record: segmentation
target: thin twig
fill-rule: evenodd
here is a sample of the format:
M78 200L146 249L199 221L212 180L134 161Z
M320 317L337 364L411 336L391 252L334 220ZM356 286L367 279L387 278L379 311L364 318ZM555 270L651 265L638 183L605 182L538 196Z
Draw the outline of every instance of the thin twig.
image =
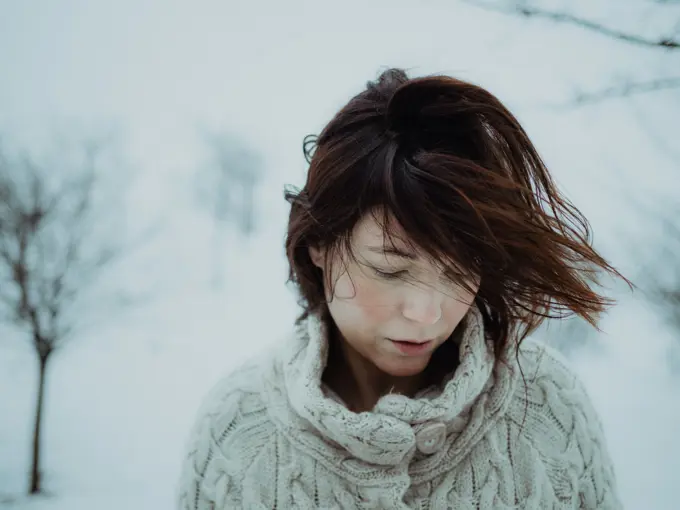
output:
M624 98L645 93L655 92L666 90L680 89L680 77L675 78L667 78L637 82L630 82L605 88L591 92L580 92L576 93L572 100L559 103L552 102L540 104L541 108L558 111L568 110L598 103L613 99Z
M680 50L680 40L673 37L665 37L654 39L650 39L634 34L615 29L587 19L567 13L550 11L530 6L518 5L504 6L485 1L473 0L460 0L463 2L478 7L502 13L530 17L548 19L554 22L575 26L614 39L620 40L635 45L667 50Z
M680 88L680 77L671 77L669 78L663 78L640 82L632 82L608 87L599 91L587 93L578 94L576 98L576 105L580 106L582 105L591 104L608 99L626 97L646 93L672 89Z

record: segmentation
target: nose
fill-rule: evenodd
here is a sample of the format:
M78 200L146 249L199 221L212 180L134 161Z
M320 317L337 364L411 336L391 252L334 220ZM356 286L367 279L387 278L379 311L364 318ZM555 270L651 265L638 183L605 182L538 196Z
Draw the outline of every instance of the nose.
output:
M442 311L442 294L437 290L429 287L423 288L412 287L405 298L402 309L402 315L407 319L413 322L424 324L434 324L441 319Z

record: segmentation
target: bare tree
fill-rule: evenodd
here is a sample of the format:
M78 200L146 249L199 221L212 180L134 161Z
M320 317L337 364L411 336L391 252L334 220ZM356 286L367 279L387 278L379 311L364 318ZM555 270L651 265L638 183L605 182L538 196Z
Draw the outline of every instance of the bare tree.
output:
M660 200L658 196L652 204L629 196L629 201L644 218L647 225L656 225L655 231L649 234L654 238L635 244L631 244L628 249L639 263L640 268L637 277L639 285L647 300L657 311L660 317L672 330L680 334L680 255L680 207L675 193L669 200ZM673 373L680 374L680 341L669 346L667 361ZM649 250L647 246L653 246L654 250Z
M642 3L656 19L664 18L667 27L655 35L647 35L611 25L608 21L595 20L571 11L542 8L540 0L461 0L462 2L488 10L539 22L551 23L588 32L624 46L634 46L645 49L668 60L663 75L639 77L633 76L600 89L577 93L571 102L566 103L567 108L583 107L614 99L627 99L640 95L680 89L680 0L647 0ZM680 189L670 191L670 205L659 197L654 197L655 203L651 206L643 203L634 196L629 196L628 201L642 216L649 227L661 227L660 239L650 240L642 251L638 245L625 247L635 258L641 269L635 278L637 286L651 303L676 332L680 333L680 257L676 256L680 248L680 210L677 206L680 201ZM651 142L676 166L678 161L677 143L665 143L660 133L652 133L649 126L641 126L649 131ZM680 373L680 342L670 346L669 363L673 371ZM640 73L644 66L637 66Z
M258 153L249 147L247 143L235 134L217 133L203 130L202 137L208 149L209 161L203 170L198 173L198 194L202 205L208 209L214 222L213 273L213 285L218 288L222 286L226 235L226 226L235 226L238 233L245 237L251 235L255 229L255 207L254 198L256 189L263 175L263 166L262 159Z
M599 90L580 92L576 94L570 106L578 106L591 104L614 98L619 98L671 89L680 89L680 36L680 11L676 8L680 3L676 0L649 0L650 8L667 13L674 21L667 31L656 36L647 36L623 29L570 12L542 8L536 4L540 2L526 0L461 0L462 2L488 10L525 18L529 20L540 20L576 28L593 33L625 45L632 45L674 56L676 65L667 67L674 70L662 76L646 77L632 77Z
M30 155L12 156L0 146L0 321L16 326L18 338L27 337L37 357L39 372L32 440L32 451L29 494L41 493L41 439L47 368L55 353L74 337L88 311L84 303L95 283L121 254L121 247L115 244L116 234L106 230L108 216L121 213L97 208L98 157L102 154L103 143L89 142L84 144L82 161L75 167L60 169L57 164L41 165Z

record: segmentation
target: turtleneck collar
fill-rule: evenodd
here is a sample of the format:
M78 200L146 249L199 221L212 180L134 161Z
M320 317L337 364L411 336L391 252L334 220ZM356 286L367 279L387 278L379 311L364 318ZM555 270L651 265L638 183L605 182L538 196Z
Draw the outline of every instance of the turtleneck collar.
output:
M486 429L493 417L506 407L514 382L514 371L508 363L496 363L492 343L485 338L481 313L474 305L466 315L466 324L460 343L460 362L454 373L449 375L439 387L426 390L412 398L397 394L389 394L381 397L371 412L354 413L324 387L322 379L329 352L328 332L324 322L316 316L310 316L300 324L291 346L284 350L284 356L279 366L281 378L279 392L287 396L288 410L314 429L317 435L342 447L354 457L376 465L393 466L401 463L415 452L416 447L421 453L432 454L454 440L463 448Z

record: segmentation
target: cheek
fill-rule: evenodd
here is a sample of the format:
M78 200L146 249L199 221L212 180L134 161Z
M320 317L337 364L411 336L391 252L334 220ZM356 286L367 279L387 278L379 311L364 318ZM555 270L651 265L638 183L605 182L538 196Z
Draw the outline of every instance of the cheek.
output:
M445 306L444 315L451 321L457 322L467 313L474 301L475 295L461 289L456 295L448 298Z
M372 322L382 322L391 317L395 306L391 298L391 293L386 290L383 285L368 278L362 275L354 276L350 279L345 273L337 282L335 297L342 300L344 306L352 308L355 315L359 316L364 320Z

